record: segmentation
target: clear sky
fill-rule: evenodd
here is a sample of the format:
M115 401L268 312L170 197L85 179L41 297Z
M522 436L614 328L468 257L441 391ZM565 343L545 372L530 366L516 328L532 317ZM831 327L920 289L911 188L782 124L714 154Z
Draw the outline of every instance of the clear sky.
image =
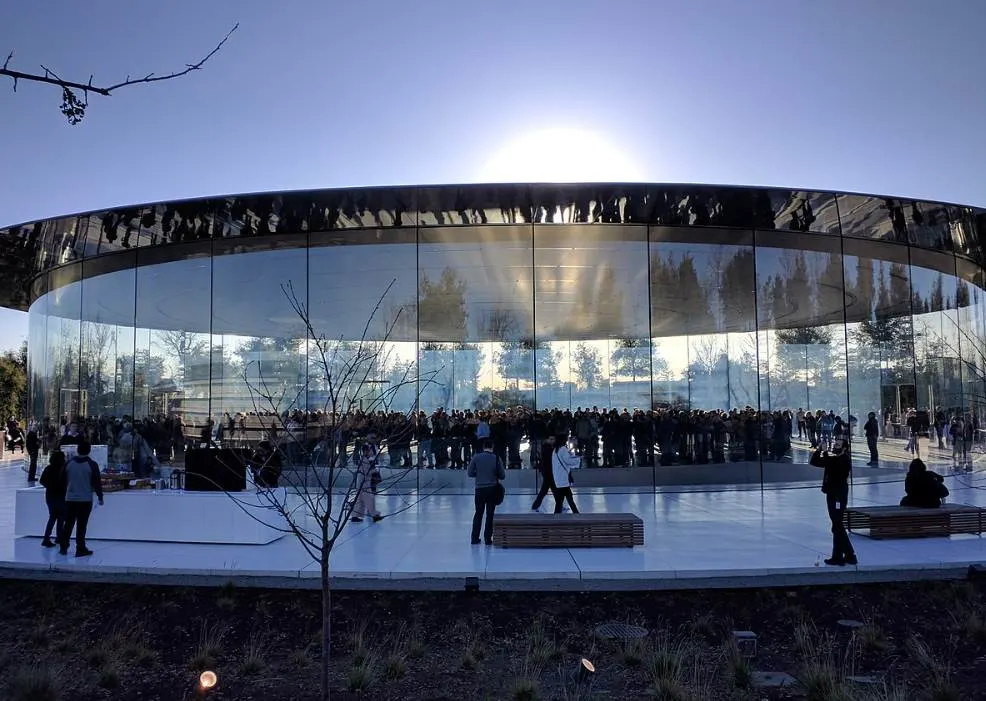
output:
M59 112L60 92L49 86L0 82L0 225L76 211L153 200L247 191L338 186L541 179L711 182L854 190L986 205L986 41L986 2L979 0L748 0L635 0L419 0L288 0L171 0L165 3L5 0L0 11L0 52L16 51L10 66L35 71L42 62L66 78L112 83L130 75L169 72L205 55L236 21L241 27L201 72L170 82L128 88L109 98L93 98L85 122L71 127ZM26 315L0 311L0 348L16 345L26 334Z

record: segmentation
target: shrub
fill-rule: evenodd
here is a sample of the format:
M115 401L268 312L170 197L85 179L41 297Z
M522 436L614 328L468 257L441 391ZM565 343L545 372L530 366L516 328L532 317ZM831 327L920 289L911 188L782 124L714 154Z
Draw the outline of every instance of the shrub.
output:
M617 657L620 663L628 668L636 668L641 666L647 656L647 644L644 639L636 638L622 639L617 642Z
M248 676L252 676L260 673L266 669L266 661L269 648L267 637L263 632L254 630L250 635L248 640L244 649L244 656L239 670L241 675Z
M98 684L102 688L110 690L118 688L120 684L120 673L114 664L109 664L102 667L99 674Z
M401 651L394 651L388 655L384 661L384 674L387 679L392 680L402 679L407 673L407 668L406 655Z
M881 653L885 652L889 649L890 645L883 630L875 624L870 622L855 631L856 637L861 650L865 653Z
M754 671L751 661L744 655L735 641L731 641L727 648L726 653L727 661L730 674L734 686L739 689L748 689L752 684Z
M508 690L507 697L511 701L537 701L540 699L539 686L537 680L527 676L522 676L514 680L511 684Z
M375 681L377 673L376 660L372 655L368 655L361 662L352 664L347 672L346 683L346 687L349 692L357 692L364 691L370 688Z
M8 686L8 701L57 701L60 697L60 685L56 674L53 669L47 666L20 667L11 677Z

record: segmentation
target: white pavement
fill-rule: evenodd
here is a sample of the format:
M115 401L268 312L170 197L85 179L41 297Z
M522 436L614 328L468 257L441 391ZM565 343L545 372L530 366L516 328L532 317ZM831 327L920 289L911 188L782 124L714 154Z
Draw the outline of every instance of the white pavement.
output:
M413 504L414 496L378 497L378 506L386 513L412 502L409 509L375 524L349 524L332 552L331 573L339 588L462 589L472 577L482 589L562 589L597 590L778 585L962 577L970 566L986 564L986 539L972 536L882 542L853 535L860 563L857 567L833 568L815 564L828 555L831 539L823 497L816 486L772 489L726 488L716 492L608 493L575 490L581 511L636 512L645 522L645 546L631 549L585 549L523 550L469 545L469 535L473 506L469 494L436 494ZM14 493L27 482L18 462L0 462L0 576L45 579L106 580L184 584L233 582L245 586L318 587L318 567L290 535L268 545L201 545L107 541L89 541L95 555L79 560L41 547L39 537L14 537ZM951 502L986 506L986 475L979 472L947 474ZM904 491L901 480L854 484L850 504L895 504ZM499 512L527 512L534 495L509 493ZM112 493L103 508L113 509Z

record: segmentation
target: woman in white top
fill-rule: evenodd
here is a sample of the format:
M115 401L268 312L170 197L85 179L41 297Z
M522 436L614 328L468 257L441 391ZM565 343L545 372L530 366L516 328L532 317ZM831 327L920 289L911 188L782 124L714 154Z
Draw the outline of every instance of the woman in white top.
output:
M552 474L555 485L553 492L555 503L555 514L561 513L563 506L563 501L567 500L569 507L573 513L579 513L573 498L572 487L573 481L571 475L572 470L577 469L580 465L580 457L570 450L567 444L568 436L563 433L555 437L555 446L552 458Z

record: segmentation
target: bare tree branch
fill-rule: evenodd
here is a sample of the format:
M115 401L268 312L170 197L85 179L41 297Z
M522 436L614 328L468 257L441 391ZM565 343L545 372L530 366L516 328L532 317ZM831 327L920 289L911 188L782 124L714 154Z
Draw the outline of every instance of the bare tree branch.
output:
M141 78L132 79L129 75L124 81L107 86L94 85L92 74L86 83L63 79L53 70L41 63L43 74L29 73L8 68L15 52L9 53L0 71L0 76L10 77L13 82L13 91L16 92L19 80L54 85L62 88L63 94L62 112L73 125L82 121L87 107L89 94L93 93L102 96L110 96L114 91L129 86L175 79L200 69L222 48L233 33L238 29L239 23L236 23L216 46L198 62L186 64L184 69L164 75L157 75L150 73Z

